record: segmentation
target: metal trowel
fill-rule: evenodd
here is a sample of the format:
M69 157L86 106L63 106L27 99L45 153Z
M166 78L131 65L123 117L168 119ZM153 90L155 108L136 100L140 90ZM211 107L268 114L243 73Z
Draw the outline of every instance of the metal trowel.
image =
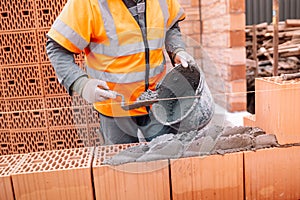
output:
M125 101L124 95L123 95L119 93L116 95L119 96L122 98L121 104L121 108L127 111L130 110L136 109L141 107L153 105L151 104L158 102L158 95L156 91L153 91L148 89L148 90L142 93L137 99L134 103L130 104L126 104Z

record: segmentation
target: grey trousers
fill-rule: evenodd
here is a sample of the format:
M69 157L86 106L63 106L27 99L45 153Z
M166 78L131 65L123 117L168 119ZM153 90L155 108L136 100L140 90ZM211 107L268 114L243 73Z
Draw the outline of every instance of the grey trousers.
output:
M133 143L140 142L137 134L139 128L142 133L146 141L150 141L154 138L160 135L171 133L176 134L176 130L169 126L165 126L158 122L150 112L150 114L141 116L131 117L110 117L99 114L100 118L100 131L103 135L105 145L116 144L120 144Z

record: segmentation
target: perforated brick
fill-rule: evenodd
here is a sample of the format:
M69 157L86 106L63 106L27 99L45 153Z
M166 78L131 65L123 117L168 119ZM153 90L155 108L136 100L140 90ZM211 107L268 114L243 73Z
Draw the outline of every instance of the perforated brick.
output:
M10 155L0 156L0 184L1 188L0 197L1 200L13 200L15 199L14 196L12 183L11 178L10 176L13 172L23 160L27 155L23 155L19 154L20 155Z
M0 105L1 103L0 107L1 111L0 109L0 130L3 130L8 129L7 114L6 101L4 100L0 100Z
M34 130L28 131L16 130L11 130L11 142L12 140L11 148L11 152L14 154L24 153L35 152L41 151L50 150L50 146L49 139L48 131L49 130L45 129L44 130L32 131Z
M58 82L57 77L55 73L54 69L50 63L46 63L48 64L43 64L41 65L43 81L44 91L44 93L46 97L50 96L59 95L67 95L68 93L64 86Z
M51 149L55 150L56 149L63 149L74 148L85 147L89 146L89 136L88 132L87 127L77 127L73 126L74 127L49 128L49 134Z
M97 167L101 166L104 160L109 158L123 150L127 149L127 148L135 146L140 145L140 143L133 143L129 144L123 144L113 145L99 146L95 148L95 152L93 164L93 167Z
M44 98L29 98L27 99L14 99L6 100L7 108L8 112L6 113L7 117L6 122L7 120L7 127L14 130L27 129L39 130L48 127L47 123L45 105Z
M37 31L34 30L30 31L22 31L14 32L0 33L0 54L2 57L2 59L0 59L0 65L7 65L30 64L35 64L39 62L39 58L37 42L37 37L36 32ZM18 21L18 23L23 23L19 21Z
M24 110L26 111L21 111L9 112L7 115L7 120L8 128L11 129L17 130L24 129L38 130L42 128L47 128L46 111L44 110Z
M84 125L86 126L87 122L86 115L86 110L85 105L79 106L72 106L73 102L75 103L79 103L76 98L73 100L73 98L68 96L61 96L59 97L46 97L47 116L49 124L49 127L74 126L73 125L81 126Z
M48 0L36 0L36 9L37 23L37 27L40 28L50 28L56 18L59 14L63 8L63 7L67 1L68 0L58 0L54 1Z
M41 110L45 109L45 100L42 96L41 98L33 98L15 99L10 99L6 100L7 109L9 112L20 111L28 111Z
M26 199L65 199L80 200L84 199L88 200L93 199L93 192L91 170L91 165L93 154L93 148L78 148L74 149L58 150L30 153L28 155L11 176L13 182L15 195L16 199L23 199L24 194L26 194Z
M99 124L100 122L99 113L94 109L93 105L87 105L86 109L87 115L87 123L92 125L95 124Z
M3 155L7 155L11 154L11 139L9 130L7 131L0 131L0 156Z
M0 30L3 31L8 31L26 29L32 29L36 27L35 8L35 1L33 0L19 1L21 0L12 0L6 1L2 0L1 2L0 0L0 15L1 13L0 22Z
M39 65L26 65L28 66L23 65L25 66L20 66L2 67L1 69L1 73L3 80L3 88L4 98L11 98L32 97L42 97L43 95L42 81L40 68Z
M99 134L101 134L99 130L100 125L99 123L97 124L88 124L89 143L89 146L94 146L94 147L102 145L104 141L103 142L103 137Z
M123 164L115 166L107 165L102 165L103 159L111 156L126 148L137 145L139 143L135 144L119 145L97 147L93 163L93 171L95 194L96 199L118 199L120 196L124 199L141 199L145 200L160 199L170 199L170 176L168 160L163 160L147 162L135 162Z

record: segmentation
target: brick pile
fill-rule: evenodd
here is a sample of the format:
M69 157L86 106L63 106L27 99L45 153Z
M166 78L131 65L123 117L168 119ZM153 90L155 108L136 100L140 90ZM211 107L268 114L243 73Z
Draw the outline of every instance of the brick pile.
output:
M65 89L58 81L53 68L47 56L45 48L46 40L46 34L50 28L55 19L62 9L67 0L51 1L47 0L9 1L5 0L0 2L1 23L0 28L0 72L1 76L0 89L0 101L1 105L0 116L0 155L35 152L49 150L81 147L100 144L100 138L97 130L99 126L99 119L92 107L79 96L70 97ZM83 54L75 56L76 63L84 70Z

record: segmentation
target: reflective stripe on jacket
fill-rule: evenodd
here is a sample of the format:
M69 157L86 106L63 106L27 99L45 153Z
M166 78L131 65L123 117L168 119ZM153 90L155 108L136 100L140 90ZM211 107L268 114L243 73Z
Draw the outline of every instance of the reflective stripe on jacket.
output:
M87 72L91 77L106 81L111 89L124 95L126 100L130 103L134 102L139 95L144 91L145 71L146 67L145 56L146 51L144 42L142 32L138 24L122 1L106 0L69 0L61 13L54 23L48 34L53 39L61 45L74 53L80 53L83 49L86 55L85 59ZM154 90L156 83L160 81L165 72L165 61L163 51L166 31L175 23L185 17L183 10L176 0L146 0L145 6L138 8L138 12L146 8L146 13L147 41L150 54L149 59L150 70L149 71L149 89ZM116 99L94 104L95 108L104 115L117 117L118 116L129 116L142 115L147 113L145 107L129 111L124 111L120 106L120 99Z

